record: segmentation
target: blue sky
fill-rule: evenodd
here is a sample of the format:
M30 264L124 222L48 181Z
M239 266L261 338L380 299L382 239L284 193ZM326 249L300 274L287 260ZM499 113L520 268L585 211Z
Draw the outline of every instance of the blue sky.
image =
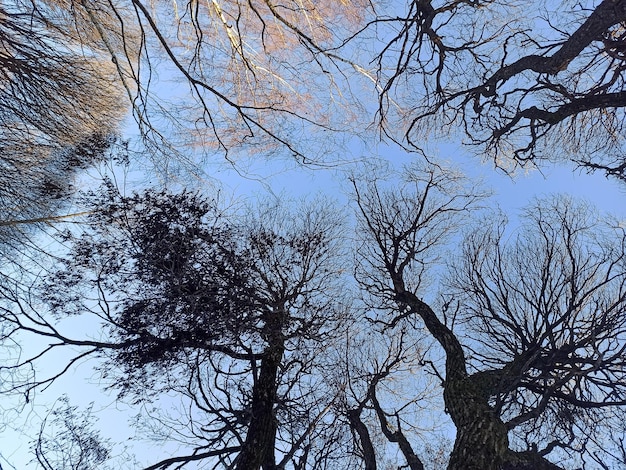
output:
M472 156L455 146L445 144L437 153L451 165L459 167L472 178L482 178L494 192L493 202L513 218L532 198L561 193L581 198L595 205L601 210L613 213L622 220L626 220L626 212L623 202L626 195L626 186L599 174L589 174L575 169L569 164L556 165L546 164L540 170L518 170L513 178L494 168L492 163L481 163L478 157ZM208 193L220 187L226 198L277 196L296 199L316 194L326 195L342 201L349 186L344 171L348 171L352 165L347 163L331 169L311 169L286 160L258 160L249 168L244 168L245 176L229 168L218 155L215 163L205 167L206 178L189 182L194 187L204 187ZM49 403L53 403L59 395L66 392L71 393L71 403L85 408L93 399L97 401L96 411L107 405L112 406L105 410L99 423L104 435L123 442L132 437L132 432L123 421L132 413L126 406L115 404L115 398L101 393L97 378L91 368L91 362L71 371L74 375L63 378L59 383L40 395L43 403L28 414L28 410L12 423L18 427L17 432L6 432L0 435L0 452L18 469L27 468L32 456L28 454L28 443L24 436L19 434L24 422L36 425L38 417L45 415ZM371 153L379 152L393 165L397 166L416 158L420 158L418 154L407 154L396 147L381 145ZM163 449L142 445L142 460L154 460ZM11 468L0 460L4 469ZM361 149L353 149L356 156ZM137 173L137 179L143 178Z
M626 208L623 202L626 197L626 184L597 172L591 174L576 168L568 162L559 164L547 163L539 168L517 169L512 176L497 168L490 162L481 162L478 157L467 154L460 154L454 151L455 158L450 158L441 152L442 158L448 165L461 171L472 179L482 179L485 185L494 191L492 202L497 204L506 212L511 214L523 208L532 198L558 194L567 194L584 200L596 206L601 210L611 213L621 218L626 218ZM291 196L296 198L316 193L342 198L342 194L349 186L344 173L354 166L347 164L341 165L334 169L316 169L303 167L292 164L270 164L264 162L258 164L258 168L249 168L247 176L243 176L218 164L206 171L219 182L226 194L230 193L234 196L273 194ZM409 154L390 147L385 152L385 158L393 167L400 168L402 164L421 158L418 154Z

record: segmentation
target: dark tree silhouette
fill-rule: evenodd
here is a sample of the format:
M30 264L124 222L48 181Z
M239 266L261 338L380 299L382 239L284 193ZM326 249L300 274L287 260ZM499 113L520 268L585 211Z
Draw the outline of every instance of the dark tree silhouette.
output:
M29 284L26 275L0 283L3 345L34 345L1 366L4 389L30 398L90 356L104 383L124 402L141 405L136 428L149 430L152 439L179 443L177 453L146 468L163 469L201 463L219 468L379 468L396 464L419 470L438 463L452 469L513 469L619 468L624 462L626 291L625 229L590 208L565 198L541 199L528 206L522 226L511 233L503 217L485 215L483 194L460 177L436 166L406 168L403 183L386 185L374 171L353 180L358 213L353 266L342 252L345 241L334 209L327 205L299 206L295 216L276 206L258 205L246 215L220 210L217 204L196 194L153 191L121 197L110 184L90 197L84 230L67 231L61 240L69 251L56 259L54 269ZM173 416L157 405L164 396L177 397L184 406ZM457 431L446 459L445 428L447 419ZM61 349L67 359L42 370L40 364ZM362 302L343 300L360 292ZM70 335L73 320L83 326ZM356 273L355 285L343 272Z
M149 469L166 469L205 459L210 466L241 469L278 468L288 464L304 466L338 452L330 437L335 432L333 423L321 420L335 398L316 386L329 359L327 352L350 316L342 300L340 266L341 220L320 203L291 216L275 207L257 206L256 214L237 219L220 211L215 204L195 194L151 191L122 198L110 184L90 199L92 205L84 233L67 232L62 241L71 248L42 286L20 293L19 287L6 282L2 287L4 344L36 338L44 349L1 368L13 381L13 390L27 395L59 379L73 365L87 357L100 357L100 374L121 399L143 404L173 394L185 402L187 411L167 427L169 416L147 410L137 424L145 427L152 418L168 441L174 433L184 447L179 454L150 465ZM79 351L47 376L40 371L26 380L19 374L65 347ZM63 333L58 323L73 319L92 319L98 340L89 335L77 339ZM36 289L47 308L33 302Z
M625 180L624 145L624 65L626 6L623 0L603 0L587 6L576 2L502 2L486 0L384 2L240 1L217 1L209 3L126 0L121 2L49 0L36 3L14 0L5 10L5 16L13 15L17 35L29 20L72 52L83 48L73 65L78 81L100 101L113 89L124 92L144 139L161 157L178 155L181 164L190 158L181 148L212 154L223 153L231 163L254 154L282 153L305 163L327 163L330 155L336 158L336 148L356 137L370 139L362 130L377 120L383 132L410 149L421 148L437 134L446 138L456 129L481 157L490 157L501 167L567 159L589 170L598 170ZM59 58L45 40L32 44L27 41L20 51L26 60L32 53L48 62L34 69L50 84L55 80L62 85L50 91L78 92L68 85L55 61ZM178 86L174 99L158 92L170 77ZM51 125L58 121L59 100L52 100L49 113ZM26 61L6 66L20 72ZM92 75L104 86L93 88ZM109 71L118 76L113 88ZM93 74L94 62L103 67ZM29 101L42 104L30 93Z
M440 373L445 408L457 430L448 469L553 469L595 465L622 464L623 446L604 450L601 444L606 434L620 433L626 401L624 353L626 349L626 285L625 230L617 224L605 223L593 210L564 198L540 200L528 207L523 228L511 237L503 221L483 222L467 235L461 253L452 253L448 278L442 285L442 300L436 303L424 301L423 283L435 274L433 257L445 234L451 230L455 213L467 207L463 198L447 192L451 185L429 171L411 180L412 189L381 190L376 183L366 189L355 183L364 237L359 278L360 283L389 314L382 324L394 334L394 328L417 320L445 354L444 371ZM404 446L402 431L388 429L375 394L376 386L389 373L384 369L371 377L369 389L360 406L369 402L378 415L387 439ZM410 452L404 455L414 468L421 468Z
M442 2L417 0L409 2L406 11L395 16L382 12L372 24L391 36L378 56L379 76L382 91L379 110L389 134L397 138L396 129L406 130L408 125L396 127L396 120L409 123L405 136L410 144L416 146L441 131L447 136L451 128L461 129L468 143L476 146L477 153L490 156L499 165L506 169L513 161L519 164L568 159L588 170L600 170L621 180L626 180L626 163L623 157L626 96L624 89L626 4L623 0L605 0L591 3L589 8L578 2L510 2L457 0Z

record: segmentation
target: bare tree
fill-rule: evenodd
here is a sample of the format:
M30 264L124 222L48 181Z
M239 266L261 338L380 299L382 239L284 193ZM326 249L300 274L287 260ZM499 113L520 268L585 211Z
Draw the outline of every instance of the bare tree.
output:
M243 156L277 152L305 163L326 162L331 152L335 160L337 144L355 136L355 130L365 126L360 96L374 91L373 78L356 63L357 47L343 54L340 50L346 37L356 31L372 11L367 0L348 2L290 0L286 2L222 0L208 2L188 1L183 2L126 0L120 2L47 0L36 11L37 15L74 32L87 48L105 52L114 63L141 131L151 149L162 155L178 153L183 162L192 152L225 154L232 162Z
M41 349L22 354L13 365L2 365L6 385L30 398L36 390L62 378L71 366L89 357L101 359L94 363L122 400L127 399L136 404L155 403L164 395L177 397L184 406L181 414L171 417L165 411L147 409L139 420L155 439L176 440L182 445L179 453L146 467L152 469L178 468L202 460L214 468L267 469L293 467L309 468L338 452L328 436L338 433L325 417L335 397L319 386L334 338L339 336L350 314L340 289L340 266L341 220L320 203L291 216L277 207L257 207L257 214L238 222L201 197L189 193L173 194L152 191L123 198L110 186L91 200L96 206L86 221L88 229L82 233L68 232L63 241L71 248L39 292L7 282L3 284L3 343L34 340L42 344ZM56 371L39 371L39 363L60 349L77 350ZM91 322L94 331L79 338L63 333L62 324L73 318Z
M506 232L502 221L479 225L467 235L461 253L452 254L449 274L442 283L442 299L426 301L423 283L438 274L433 268L433 254L453 227L454 218L475 199L446 195L450 184L437 185L444 177L427 172L414 178L415 190L382 190L379 183L365 189L355 184L364 237L361 253L360 283L389 315L383 324L386 329L414 321L438 344L445 358L440 377L445 408L456 428L456 438L448 465L449 469L556 469L565 466L624 464L619 448L602 449L603 436L619 428L624 419L624 353L626 272L624 249L626 234L618 225L605 222L591 210L565 199L541 200L528 207L525 224L515 237ZM370 387L375 387L380 375L370 378ZM384 426L386 417L378 414ZM376 407L373 394L369 399Z
M623 103L624 22L626 9L622 1L605 0L586 8L575 2L508 2L455 0L441 3L418 0L404 5L394 2L231 1L179 2L127 0L121 2L52 0L33 2L14 0L10 13L33 19L59 36L63 30L74 50L81 48L83 58L109 63L103 70L115 72L146 142L161 155L178 154L180 163L194 156L221 153L234 163L255 154L280 153L304 162L328 163L337 156L337 148L355 137L369 139L362 130L372 128L374 103L378 98L378 118L384 132L413 150L438 133L448 136L451 129L459 129L482 156L489 156L504 169L513 164L568 159L590 170L600 170L623 179Z
M117 129L119 120L126 108L121 107L113 68L107 58L85 50L81 53L79 48L89 46L82 43L70 33L61 33L49 20L38 15L38 8L30 2L5 2L0 10L0 76L2 105L0 109L0 121L2 125L3 153L40 153L47 154L81 142L95 134L104 135ZM28 10L24 4L31 5Z
M161 155L178 153L179 163L195 156L222 153L232 162L257 154L280 153L304 162L329 163L329 154L335 159L341 144L357 138L369 139L365 132L377 118L385 133L414 150L438 133L448 137L450 129L459 129L482 157L488 155L501 167L545 160L568 159L590 170L599 170L624 179L623 140L624 1L602 0L587 8L576 2L509 2L457 0L437 3L429 0L394 2L233 1L181 2L126 0L121 2L52 0L37 2L14 0L6 13L32 19L58 36L64 30L73 51L81 49L83 59L106 61L107 77L113 67L144 138Z
M345 367L342 372L345 385L341 410L345 416L353 433L354 454L362 460L362 468L375 469L403 465L412 470L442 468L448 459L444 452L443 459L434 454L439 448L446 447L446 419L432 421L433 411L440 409L442 404L439 397L438 381L433 381L426 367L427 363L428 341L416 328L405 325L390 330L385 328L380 331L371 318L359 327L365 330L363 335L352 334L360 340L353 339L348 356L344 359Z
M36 225L36 221L56 216L60 206L73 191L73 183L77 172L105 157L127 107L121 103L114 69L106 57L80 50L81 42L70 34L59 30L47 20L36 14L37 8L33 2L4 2L0 8L0 167L2 174L0 181L0 240L5 250L8 246L17 247L23 242L24 232Z
M153 440L178 442L179 452L148 467L162 469L202 462L217 468L379 468L396 463L412 469L428 468L443 458L440 426L449 419L457 431L447 464L449 469L607 468L623 466L624 378L626 283L625 230L590 209L563 198L540 200L527 207L522 227L511 233L502 217L480 215L480 224L471 225L469 216L482 205L484 194L444 168L431 165L406 169L403 184L353 178L358 217L355 257L356 286L342 274L346 267L339 222L329 206L300 207L296 216L276 207L260 206L246 218L223 211L213 202L190 193L172 194L154 191L122 198L110 185L90 198L93 208L82 233L69 231L63 239L69 250L41 285L3 278L1 311L3 344L28 345L14 362L1 366L4 386L31 399L33 392L61 379L78 362L92 356L103 380L126 402L147 404L137 423ZM39 370L39 363L61 349L72 353L57 369ZM181 409L171 415L157 405L164 395L176 396ZM359 315L342 298L360 287L363 303ZM63 332L74 319L94 329L80 337Z
M568 159L589 170L601 170L622 180L626 179L623 141L626 97L624 93L624 77L626 2L619 0L592 1L588 6L579 2L512 2L455 0L443 2L417 0L408 2L407 10L395 15L382 11L372 25L383 30L384 46L378 56L379 82L382 89L379 109L388 133L400 139L394 129L403 130L410 145L418 146L441 129L447 137L449 129L460 129L470 145L475 145L478 155L487 155L505 169L513 163L523 164Z
M535 201L525 212L526 227L514 240L508 241L500 222L485 231L478 230L466 240L464 261L451 272L451 289L465 292L459 314L471 329L474 342L470 347L472 368L479 370L497 370L499 384L491 393L492 403L510 432L512 445L527 451L534 449L544 455L558 449L575 461L575 454L580 453L583 462L589 463L591 449L596 452L602 433L620 429L626 395L624 387L624 349L626 293L625 234L620 225L603 222L593 209L564 198ZM483 346L487 334L490 338L488 351Z

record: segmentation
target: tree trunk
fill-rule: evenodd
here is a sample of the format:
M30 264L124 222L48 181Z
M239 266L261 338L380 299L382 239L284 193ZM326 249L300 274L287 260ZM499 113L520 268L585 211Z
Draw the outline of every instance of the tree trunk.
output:
M479 375L471 375L467 373L466 359L461 345L454 333L440 321L432 309L413 294L404 290L403 282L395 282L399 301L408 306L423 319L426 327L446 352L446 379L444 385L444 399L447 410L457 429L457 435L447 470L500 470L509 454L507 429L496 412L488 405L490 390L486 390L492 383Z
M447 381L444 387L444 398L446 406L457 429L457 433L453 450L450 457L448 470L500 470L509 453L507 429L496 412L487 404L487 398L480 391L470 376L462 380Z
M362 408L356 408L358 409L348 410L347 415L352 429L358 434L362 452L363 452L364 470L377 470L377 465L375 451L367 427L360 418Z
M262 360L258 379L254 386L251 408L251 419L246 438L236 462L236 470L258 470L262 467L266 470L275 470L276 466L274 453L277 425L274 411L277 395L278 370L284 353L284 341L278 337L275 342L268 347Z

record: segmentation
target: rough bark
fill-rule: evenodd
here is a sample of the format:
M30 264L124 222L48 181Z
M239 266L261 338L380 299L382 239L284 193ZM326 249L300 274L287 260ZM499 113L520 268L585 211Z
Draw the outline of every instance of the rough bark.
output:
M517 376L518 370L528 358L520 358L501 370L472 374L467 373L466 360L461 344L451 330L440 321L430 306L423 302L412 293L404 291L403 283L395 282L399 304L406 306L421 317L426 327L446 352L446 375L443 392L446 409L457 429L457 433L447 470L523 470L527 468L554 470L559 468L536 453L530 452L519 453L509 450L508 429L495 409L489 405L489 397L497 393L498 387L507 387L512 379Z
M550 462L535 452L509 452L507 460L502 467L502 470L563 470L562 468Z
M276 433L276 420L274 412L274 407L276 400L278 368L282 358L283 348L277 347L268 351L261 364L258 380L254 387L251 409L251 420L246 439L237 460L236 470L258 470L263 466L264 470L272 470L276 468L274 454L274 445Z
M444 387L444 399L449 413L457 429L457 434L448 467L449 470L499 470L504 462L509 449L507 431L506 427L498 415L487 403L487 398L471 378L471 377L461 380L456 379L446 380Z
M427 328L446 352L446 378L444 384L444 401L448 412L457 429L457 435L448 466L448 470L500 470L508 451L508 439L506 427L498 415L488 404L488 394L473 377L467 373L465 356L460 343L451 330L441 322L431 308L411 293L407 292L396 282L396 290L400 290L398 300L422 318Z

